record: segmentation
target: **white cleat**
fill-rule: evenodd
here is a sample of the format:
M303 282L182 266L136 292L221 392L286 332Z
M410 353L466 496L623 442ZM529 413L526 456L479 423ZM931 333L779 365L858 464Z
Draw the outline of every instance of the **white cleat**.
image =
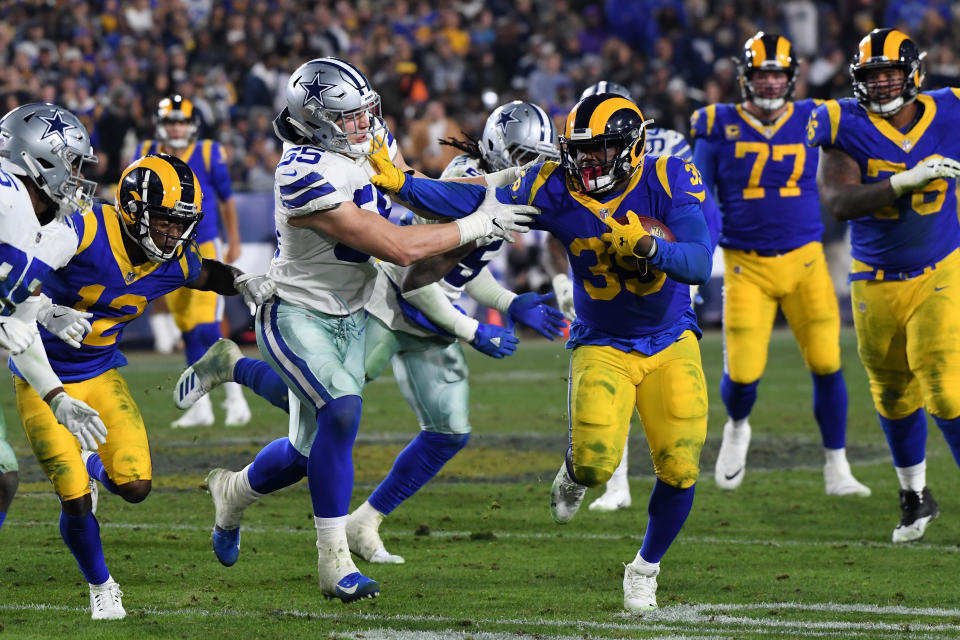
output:
M122 603L122 592L117 584L111 577L104 583L100 585L89 584L90 594L91 618L95 620L113 620L122 619L127 615Z
M243 356L238 346L231 340L221 338L210 347L203 356L181 374L174 388L174 402L179 409L188 409L210 391L221 384L233 380L233 370L235 365Z
M587 487L570 479L564 462L561 466L552 484L550 495L550 509L553 519L559 524L566 524L573 518L582 503Z
M350 551L371 563L384 564L405 564L405 559L398 555L392 554L386 550L384 544L379 536L378 529L379 522L370 522L362 518L361 510L359 508L348 516L346 526L346 535Z
M657 608L656 596L657 586L657 576L659 572L659 565L655 565L651 574L649 568L645 571L635 566L635 563L625 564L625 571L623 580L624 608L629 612L640 612L649 611Z
M723 435L715 470L715 481L719 488L730 490L738 488L742 482L745 474L745 463L751 435L751 427L747 421L739 428L734 426L732 419L728 419L724 426Z
M607 483L605 492L588 506L591 511L609 512L629 508L632 502L628 484L623 482L623 486L612 486L616 483L612 480Z
M852 474L848 461L844 460L840 462L827 462L824 467L825 493L830 496L850 496L867 497L871 496L871 489L857 480Z
M215 420L211 402L209 396L204 395L179 418L171 423L171 428L183 428L206 427L212 426Z
M223 384L227 391L227 396L222 405L226 411L225 422L225 427L234 427L245 426L251 419L252 415L248 404L242 392L242 388L238 383L229 381Z
M97 481L91 476L89 478L89 486L92 504L91 513L96 514L98 508L99 494L99 489ZM88 458L94 453L88 450L81 450L81 456L85 469Z

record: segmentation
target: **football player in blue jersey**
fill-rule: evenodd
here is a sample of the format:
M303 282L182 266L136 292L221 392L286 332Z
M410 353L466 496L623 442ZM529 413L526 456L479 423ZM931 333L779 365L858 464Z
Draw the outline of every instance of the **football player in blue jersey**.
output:
M68 393L98 411L106 427L106 437L95 453L88 450L62 424L37 390L23 379L18 359L12 361L18 410L31 448L61 501L60 530L62 538L74 556L90 588L91 615L95 619L117 619L125 616L120 590L106 566L94 508L91 477L130 503L143 502L151 488L151 462L144 420L118 368L127 363L117 346L125 326L142 313L151 300L184 286L231 295L242 293L248 302L258 304L272 295L273 285L266 277L247 275L230 266L202 257L193 237L202 217L200 183L187 165L171 155L147 155L125 168L116 192L116 206L97 203L83 215L73 214L72 224L77 240L75 255L44 287L54 302L89 314L91 328L77 349L45 330L40 332L50 367Z
M728 414L714 475L720 489L737 489L743 480L751 431L749 417L767 361L768 346L778 307L782 310L796 338L813 382L813 413L818 424L825 453L824 477L826 494L868 496L871 491L852 476L845 450L848 398L841 367L839 341L840 314L821 243L823 228L816 185L817 157L804 147L806 121L816 105L812 100L792 101L798 66L789 40L777 34L759 32L747 41L737 68L744 101L739 104L714 104L695 111L690 121L695 143L694 161L710 191L715 190L723 215L721 239L725 266L723 309L724 352L725 360L720 393Z
M658 477L649 503L649 518L642 546L623 574L623 603L629 612L656 608L656 579L662 558L689 514L699 471L699 456L706 434L707 395L698 342L700 332L690 303L689 284L706 282L711 268L710 236L701 206L705 192L697 167L678 158L644 156L645 120L635 103L615 94L599 94L580 100L569 114L561 141L561 162L544 162L527 169L512 186L496 190L499 201L537 205L542 212L531 225L557 236L567 249L573 274L576 315L568 344L572 351L568 400L570 416L569 447L551 489L551 512L557 523L568 523L579 507L587 488L604 485L618 466L633 410L639 411ZM371 157L381 174L371 179L413 206L431 208L443 205L470 212L484 197L484 189L476 185L409 177L380 155ZM676 236L676 242L658 241L642 225L637 215L653 217L668 226Z
M628 479L628 438L624 445L622 460L605 486L605 492L588 506L591 511L612 511L629 507L632 503ZM649 155L678 157L686 161L692 161L692 150L681 132L669 129L650 126L645 129L646 141L644 152ZM575 319L572 296L572 284L567 276L568 267L565 247L551 235L550 240L550 255L554 256L552 270L560 272L553 277L553 287L561 308L565 310L569 321ZM704 200L701 204L711 236L711 248L716 248L720 232L720 211L712 195L707 191ZM580 99L600 93L613 93L632 101L632 96L626 88L616 82L600 81L589 87L581 94ZM691 295L696 301L698 285L691 285Z
M224 151L218 142L208 139L198 139L199 119L196 107L190 100L173 94L160 101L156 115L156 139L141 142L135 154L136 158L152 153L166 153L177 157L189 165L202 187L204 216L197 227L196 242L203 257L217 260L221 259L220 220L226 233L228 246L223 260L229 264L239 257L241 249L236 207L232 195L232 187ZM215 292L182 288L164 297L164 302L170 310L177 328L182 332L188 366L200 358L212 344L222 337L221 326L223 304ZM226 426L241 426L250 420L250 410L239 385L229 382L225 387L227 397L224 403ZM171 424L175 429L213 425L214 417L211 400L205 396L186 413ZM151 316L151 326L156 331L163 331L161 316Z
M960 174L960 140L956 132L960 109L960 88L920 92L923 79L922 56L909 36L895 29L876 29L862 39L850 68L855 98L823 103L810 116L807 132L809 145L820 147L819 189L824 206L836 219L849 221L852 245L851 293L859 356L866 370L879 420L887 439L900 485L901 520L891 535L894 544L919 540L940 511L926 483L927 412L932 414L958 463L960 459L960 225L958 221L957 179Z

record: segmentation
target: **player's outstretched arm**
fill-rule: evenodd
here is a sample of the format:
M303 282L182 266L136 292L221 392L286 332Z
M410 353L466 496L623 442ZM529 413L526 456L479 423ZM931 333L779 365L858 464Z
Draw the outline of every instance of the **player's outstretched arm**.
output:
M272 298L276 291L276 285L267 275L246 274L235 267L220 262L216 260L203 259L201 268L197 277L183 285L188 288L215 292L223 296L242 295L252 314L255 313L256 307Z
M484 268L471 280L465 285L465 292L482 305L495 309L502 314L506 314L512 322L524 325L533 329L550 340L562 335L564 314L546 303L554 294L540 295L533 293L517 294L502 286L488 269Z

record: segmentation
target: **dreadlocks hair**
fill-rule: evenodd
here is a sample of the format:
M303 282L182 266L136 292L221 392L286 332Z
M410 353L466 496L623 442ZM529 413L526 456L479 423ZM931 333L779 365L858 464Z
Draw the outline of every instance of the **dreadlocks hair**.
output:
M461 133L467 140L462 140L454 138L438 139L439 144L453 147L479 161L480 167L484 173L490 173L492 170L484 158L480 150L479 143L479 139L473 137L467 133L461 130Z

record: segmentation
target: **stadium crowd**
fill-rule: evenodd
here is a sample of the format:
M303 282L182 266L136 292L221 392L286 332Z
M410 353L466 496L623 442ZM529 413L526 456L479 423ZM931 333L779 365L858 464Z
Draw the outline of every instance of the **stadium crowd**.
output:
M307 2L292 0L260 2L197 0L72 1L24 2L0 1L0 93L4 112L32 99L60 103L79 115L90 131L101 159L99 181L109 191L139 139L152 137L156 104L174 91L196 102L205 125L201 135L216 138L229 150L231 175L237 190L270 190L280 145L270 125L283 100L283 85L291 70L309 58L331 55L346 58L364 69L383 97L384 113L404 144L405 157L428 173L437 176L455 151L438 145L436 139L464 131L477 136L490 109L510 99L534 99L560 122L586 86L604 78L628 87L646 114L662 126L688 132L688 117L699 105L740 99L732 58L758 29L782 32L792 40L803 61L796 97L838 97L850 94L847 66L857 41L877 25L903 28L928 52L928 88L954 83L960 75L960 18L960 5L942 0L817 2L806 0L768 3L757 0L621 0L481 1Z

